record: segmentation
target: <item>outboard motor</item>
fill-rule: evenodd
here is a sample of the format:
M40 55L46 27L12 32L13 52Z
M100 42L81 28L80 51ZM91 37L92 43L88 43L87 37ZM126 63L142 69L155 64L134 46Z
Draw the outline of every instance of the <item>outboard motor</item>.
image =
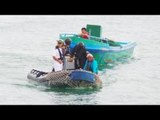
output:
M30 79L41 82L45 80L44 79L47 75L49 73L40 71L33 69L28 73L27 78Z

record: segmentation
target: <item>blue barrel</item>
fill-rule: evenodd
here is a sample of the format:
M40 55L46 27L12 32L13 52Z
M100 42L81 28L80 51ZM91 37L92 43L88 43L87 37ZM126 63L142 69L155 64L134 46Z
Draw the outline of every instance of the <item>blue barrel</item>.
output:
M95 75L92 73L85 71L72 71L70 75L69 75L71 78L71 80L76 80L74 81L78 80L81 80L91 82L95 82Z

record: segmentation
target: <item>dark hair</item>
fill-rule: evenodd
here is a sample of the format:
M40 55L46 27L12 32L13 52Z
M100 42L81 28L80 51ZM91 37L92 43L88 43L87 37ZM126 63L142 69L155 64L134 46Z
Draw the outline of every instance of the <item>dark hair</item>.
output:
M83 30L87 31L88 30L84 27L80 29Z
M78 45L83 46L84 46L84 43L83 42L79 42Z
M68 37L65 41L65 42L66 45L70 45L71 43L71 39L69 38Z
M83 42L79 42L78 44L78 48L83 48L84 47L84 43Z

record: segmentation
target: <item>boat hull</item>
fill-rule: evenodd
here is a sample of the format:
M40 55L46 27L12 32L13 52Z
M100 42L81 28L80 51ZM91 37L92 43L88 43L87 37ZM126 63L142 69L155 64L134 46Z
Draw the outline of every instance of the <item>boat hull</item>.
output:
M102 82L98 76L94 74L87 71L81 70L65 70L54 72L50 72L48 73L40 71L33 69L28 73L27 78L29 79L43 84L52 87L94 87L101 86ZM81 76L79 75L82 74Z
M88 51L93 54L99 66L99 69L104 68L107 66L107 63L119 61L121 59L128 58L132 57L134 49L136 45L136 43L134 42L122 42L104 41L100 39L84 39L73 34L60 34L60 39L64 40L68 38L70 38L72 41L70 46L71 50L75 47L74 46L80 42L83 42L87 50Z

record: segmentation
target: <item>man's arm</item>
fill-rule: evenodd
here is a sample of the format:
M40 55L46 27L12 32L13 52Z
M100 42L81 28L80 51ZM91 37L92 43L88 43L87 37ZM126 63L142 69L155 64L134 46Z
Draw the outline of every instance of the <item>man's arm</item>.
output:
M87 59L83 68L85 70L86 70L87 64Z
M54 56L52 56L53 59L61 64L63 63L63 62Z
M71 56L72 58L75 54L77 47L77 45L76 45L71 52Z

